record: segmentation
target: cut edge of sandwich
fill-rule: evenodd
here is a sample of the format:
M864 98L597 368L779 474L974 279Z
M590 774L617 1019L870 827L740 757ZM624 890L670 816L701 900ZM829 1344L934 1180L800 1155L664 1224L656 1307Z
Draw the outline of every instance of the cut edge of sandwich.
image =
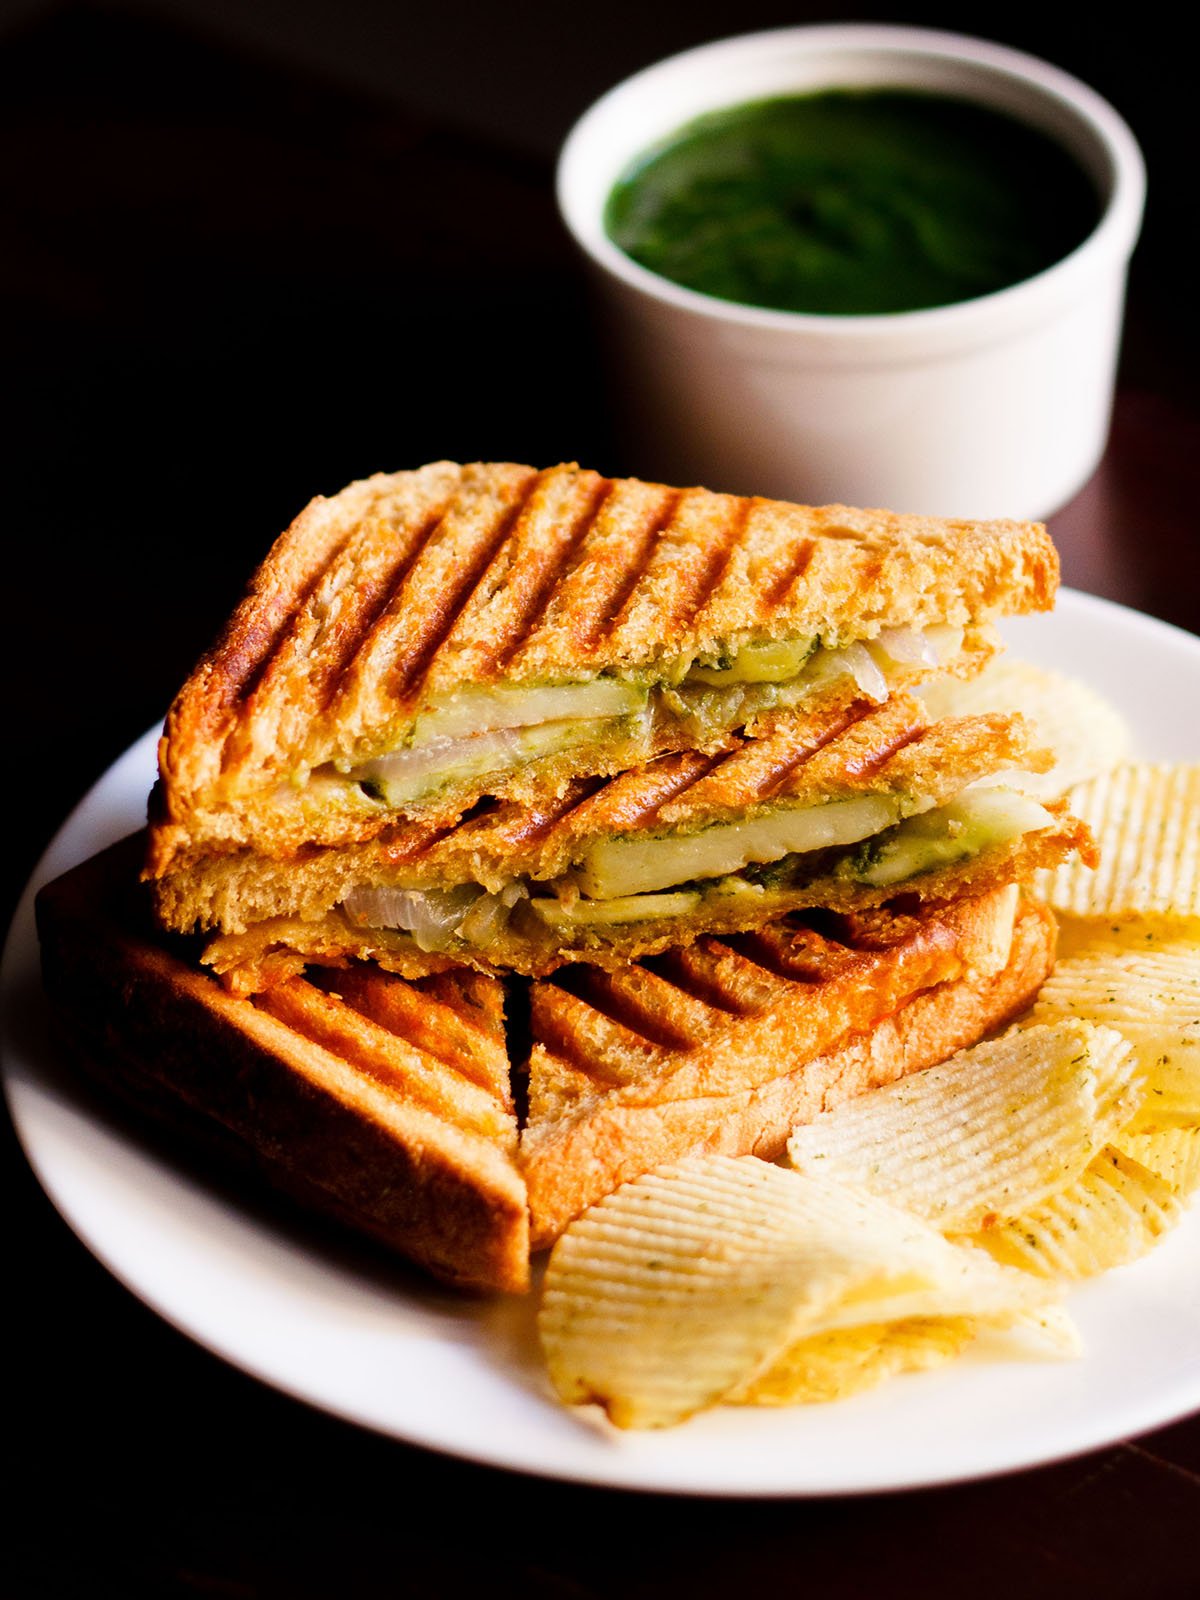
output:
M284 862L252 852L211 857L203 853L152 886L159 917L169 928L215 933L204 960L246 993L308 963L368 958L409 977L462 961L485 971L541 976L570 961L590 961L610 966L712 933L740 932L804 908L859 909L910 896L934 901L1026 875L1073 852L1094 860L1091 834L1058 800L1043 804L1017 787L1012 768L1046 763L1022 718L991 715L930 724L921 703L903 694L887 704L780 728L714 760L686 752L540 807L499 805L442 832L412 824L365 848L308 852Z

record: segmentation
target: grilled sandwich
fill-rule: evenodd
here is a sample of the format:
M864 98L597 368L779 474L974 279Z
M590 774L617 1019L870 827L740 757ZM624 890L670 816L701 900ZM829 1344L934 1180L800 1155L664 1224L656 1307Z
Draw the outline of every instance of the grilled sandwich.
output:
M136 835L43 888L36 905L44 975L54 1025L75 1060L127 1104L319 1212L375 1238L447 1282L475 1289L521 1292L529 1283L530 1253L548 1245L579 1211L629 1177L690 1152L779 1155L793 1126L830 1104L939 1061L1003 1024L1030 1002L1052 965L1054 919L1006 886L960 896L951 906L793 917L747 935L701 938L686 949L610 971L578 964L548 980L498 979L463 968L411 982L368 963L296 975L255 997L233 995L195 962L195 946L156 927L136 874L146 842Z
M1043 761L1020 718L992 715L933 722L915 696L896 690L882 706L860 700L795 719L714 755L680 751L608 779L576 780L563 795L536 802L494 801L448 828L415 818L354 847L314 848L280 860L254 851L185 854L152 886L159 917L169 929L211 931L204 960L244 993L264 988L313 964L368 959L410 978L465 962L481 970L543 976L574 960L612 967L714 933L746 931L803 908L859 911L905 895L937 902L1022 878L1074 849L1091 860L1091 835L1058 803L1045 804L989 780L1000 770Z
M397 979L374 1007L362 1011L301 981L273 990L269 1005L236 998L196 965L187 942L165 939L154 925L136 877L146 841L136 834L45 886L35 905L51 1024L70 1057L121 1102L243 1179L267 1179L275 1189L414 1261L441 1279L468 1287L521 1291L528 1285L529 1230L525 1186L516 1163L518 1132L504 1032L502 985L467 970L411 985Z
M734 748L739 737L864 700L875 704L940 672L971 674L992 654L994 617L1052 607L1059 572L1055 550L1040 524L952 522L837 506L812 508L602 476L579 468L439 462L414 471L372 477L309 505L271 549L227 627L173 703L160 747L161 781L153 812L147 872L159 877L200 854L250 850L278 859L316 847L360 847L407 819L449 826L485 796L536 806L566 794L579 779L613 776L684 750L709 755Z

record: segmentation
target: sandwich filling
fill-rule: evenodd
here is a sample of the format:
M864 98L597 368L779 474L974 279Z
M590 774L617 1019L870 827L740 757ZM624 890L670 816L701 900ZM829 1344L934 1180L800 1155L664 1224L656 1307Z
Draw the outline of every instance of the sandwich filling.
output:
M816 696L846 688L872 704L883 704L894 689L932 671L951 669L964 650L964 629L939 624L923 629L887 627L870 640L831 645L818 638L748 642L718 653L668 662L660 677L603 675L584 681L548 685L503 683L490 687L469 687L429 699L395 745L364 760L330 763L316 771L316 792L327 796L333 784L392 810L418 805L454 785L497 776L573 750L603 745L619 753L620 766L640 765L664 748L705 749L772 712L795 707ZM301 772L294 781L303 786L309 778Z
M750 920L781 913L803 900L804 887L820 879L898 893L915 880L1056 824L1054 814L1018 789L987 783L970 785L942 806L910 795L870 793L808 806L778 807L741 820L711 823L697 831L600 838L590 843L567 872L548 882L519 876L498 884L463 883L447 888L368 884L352 887L339 908L353 926L406 935L423 951L450 955L468 949L484 952L510 934L523 940L591 943L636 924L748 910Z
M811 907L850 912L905 897L933 902L1019 877L1076 849L1089 861L1094 853L1087 830L1056 801L1044 805L1022 788L1021 772L1044 770L1052 758L1020 715L996 713L931 722L922 701L900 689L883 702L833 700L712 752L676 751L610 777L577 780L560 793L486 801L450 823L408 818L349 848L309 848L277 859L255 851L197 854L155 883L155 907L165 927L217 933L203 959L221 973L245 972L245 983L272 982L298 962L370 959L411 977L457 963L540 975L575 961L609 962L687 944L703 933L736 933Z

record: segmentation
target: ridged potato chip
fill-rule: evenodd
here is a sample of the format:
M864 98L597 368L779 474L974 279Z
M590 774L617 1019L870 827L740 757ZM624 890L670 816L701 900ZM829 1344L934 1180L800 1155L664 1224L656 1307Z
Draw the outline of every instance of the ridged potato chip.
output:
M950 1243L924 1222L877 1198L748 1158L709 1156L674 1164L624 1185L573 1222L551 1251L537 1323L551 1381L566 1403L599 1402L619 1427L662 1427L678 1422L749 1384L800 1340L842 1328L914 1318L974 1315L998 1317L1044 1304L1053 1296L1043 1281L998 1266L986 1252Z
M1147 1090L1133 1126L1144 1129L1200 1124L1200 945L1187 940L1167 940L1129 947L1110 941L1096 942L1060 963L1042 988L1028 1019L1031 1024L1053 1023L1065 1019L1080 1018L1113 1027L1132 1043Z
M1050 1305L978 1323L982 1336L998 1335L1003 1349L1032 1347L1040 1356L1048 1354L1062 1358L1076 1358L1083 1352L1083 1342L1077 1326L1064 1306Z
M832 1401L869 1390L897 1373L931 1368L955 1357L977 1336L978 1324L972 1318L915 1318L893 1323L870 1324L808 1337L789 1347L764 1374L728 1394L726 1402L745 1405L775 1406Z
M1005 655L996 657L979 673L969 680L943 676L924 686L919 693L936 718L1020 711L1035 725L1039 742L1054 752L1055 764L1045 773L1020 772L1018 787L1040 800L1058 799L1076 784L1108 771L1131 753L1131 735L1127 724L1118 710L1085 683ZM1004 783L1018 782L1011 774L1003 774Z
M726 1396L726 1403L768 1406L815 1403L847 1398L875 1387L888 1378L907 1371L927 1370L949 1361L982 1336L990 1350L1075 1359L1083 1350L1078 1328L1063 1307L1052 1305L986 1319L967 1317L918 1318L844 1329L807 1338L788 1348L765 1373Z
M1118 1032L1075 1019L1008 1034L965 1050L945 1062L843 1104L794 1130L787 1151L795 1168L862 1187L908 1209L949 1233L974 1233L990 1219L1016 1217L1071 1182L1136 1112L1141 1095L1133 1049Z
M1145 1254L1179 1220L1183 1207L1179 1196L1169 1183L1115 1146L1108 1146L1070 1186L1016 1220L978 1234L975 1240L1001 1263L1057 1280L1075 1280L1089 1277L1127 1263Z
M1200 947L1200 918L1157 916L1103 917L1095 916L1076 916L1059 911L1056 918L1058 927L1057 956L1061 960L1081 954L1098 945L1107 945L1122 949L1135 950L1153 949L1166 942L1186 941Z
M1123 1151L1168 1183L1183 1202L1189 1202L1200 1189L1200 1127L1176 1128L1149 1131L1125 1131L1119 1139Z
M1099 847L1100 863L1094 870L1073 857L1055 869L1041 869L1033 878L1035 890L1056 911L1091 917L1169 916L1183 918L1200 917L1200 765L1129 762L1072 789L1067 798L1072 813L1089 825Z

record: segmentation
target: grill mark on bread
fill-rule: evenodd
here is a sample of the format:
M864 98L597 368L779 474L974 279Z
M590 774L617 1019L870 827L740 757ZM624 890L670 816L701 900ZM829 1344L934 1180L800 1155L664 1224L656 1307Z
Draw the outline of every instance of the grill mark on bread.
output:
M694 619L694 630L700 639L714 643L743 626L747 595L756 596L756 609L763 624L773 618L788 595L808 572L817 547L811 536L799 535L791 522L781 518L778 503L759 499L747 503L742 526L702 612Z
M457 467L453 493L436 505L433 518L422 508L400 524L400 535L409 548L409 558L397 572L392 589L347 665L342 690L326 730L342 754L371 733L388 729L404 708L399 696L411 659L411 645L426 642L438 619L436 599L447 582L461 576L462 563L455 556L478 554L479 538L505 530L507 513L536 474L531 469L500 466L486 473L471 467ZM318 742L309 750L312 760L324 759Z
M359 517L343 521L336 516L336 500L319 500L298 517L263 571L262 580L269 587L273 568L306 570L300 563L309 542L304 531L311 525L329 525L338 537L323 562L314 562L304 594L292 607L290 627L281 631L258 674L242 714L243 731L231 740L227 764L234 766L267 740L297 752L310 743L349 663L356 658L365 632L359 611L370 602L377 587L383 590L380 605L395 588L395 565L407 566L429 527L439 519L461 482L461 470L439 463L402 480L370 479L355 487ZM409 515L414 495L420 507L414 526Z
M856 715L848 716L845 726L797 761L775 789L778 798L816 800L826 794L853 793L874 787L897 792L906 786L902 777L894 781L889 769L893 760L907 749L912 755L911 771L921 770L921 752L933 731L923 704L912 695L897 691L882 706L859 705ZM926 787L938 788L938 773L930 770ZM994 744L994 740L980 741L980 749Z
M348 677L366 641L370 638L385 611L402 585L421 551L442 519L448 501L442 501L420 522L411 539L397 538L395 527L389 529L392 558L379 582L372 587L360 589L361 603L356 628L344 630L341 650L336 666L329 674L329 690L324 706L325 712L333 712L336 702L346 693Z
M514 511L485 568L463 600L439 648L429 656L421 686L422 693L451 692L462 683L503 677L503 664L529 632L533 622L561 577L562 571L595 516L596 506L609 489L608 481L596 473L574 469L557 469L537 474Z
M576 558L546 601L538 628L530 632L509 659L514 671L526 662L535 664L539 651L554 645L562 634L587 657L620 616L635 586L644 574L648 557L674 516L683 491L629 481L609 482L605 498L580 540ZM641 514L630 527L630 499L639 501Z
M363 639L390 598L438 516L436 512L410 541L396 541L385 518L363 523L337 553L297 613L293 627L279 645L263 677L255 715L277 717L280 741L301 746L306 740L310 723L328 712L342 688L348 665L354 660Z
M682 490L669 520L664 524L643 571L614 621L607 641L618 654L626 650L631 642L653 632L656 646L679 635L702 610L743 531L752 503L701 489Z
M860 723L869 721L874 709L866 702L859 702L779 723L770 732L755 739L737 740L731 750L715 755L709 770L661 807L661 821L673 826L712 815L741 812L788 787L798 773L828 747L836 744Z
M303 978L294 978L255 997L252 1004L402 1099L422 1105L467 1130L504 1145L515 1145L515 1120L510 1106L494 1092L493 1085L467 1076L445 1057L445 1051L431 1052L421 1043L345 1003L337 993L326 992Z
M814 542L810 540L798 545L791 559L784 563L777 577L767 582L762 591L767 604L772 610L777 609L784 598L805 576L812 561L816 547Z
M505 1079L497 1080L494 1061L504 1042L482 1026L461 1004L448 1004L446 987L438 977L408 985L368 965L361 964L341 970L312 970L307 979L328 996L333 996L370 1022L392 1034L400 1036L465 1079L495 1094L507 1089Z
M846 707L837 709L816 728L806 729L797 753L767 792L771 794L785 791L794 784L799 774L813 763L829 748L842 741L853 728L867 719L875 708L865 701L857 701ZM789 741L795 749L794 733L790 726L786 724L774 731L791 736ZM900 696L894 694L888 702L900 701Z
M914 722L895 729L874 747L859 757L853 757L848 760L845 767L846 774L858 780L881 770L904 749L920 741L927 731L926 727Z
M352 539L355 527L329 522L322 538L317 530L327 519L328 500L318 499L295 518L256 571L223 636L206 659L211 669L205 685L211 688L210 709L216 713L249 696L293 624L328 571Z
M604 780L565 816L561 825L565 835L581 838L650 827L667 804L712 770L719 757L686 751L657 758L646 765Z
M452 821L443 823L424 824L411 822L394 825L386 830L380 841L379 854L389 867L394 868L418 862L430 855L440 844L457 837L463 824Z
M825 936L806 926L799 926L792 920L729 936L727 943L732 952L770 976L783 980L786 986L822 983L832 976L831 963L837 961L844 965L847 952L855 948L852 942Z
M465 552L456 545L440 586L434 582L434 593L404 595L404 590L415 590L422 575L417 573L422 561L434 551L434 537L447 528L447 518L440 519L432 537L426 541L397 595L397 610L407 621L405 632L414 640L408 658L391 666L391 688L397 699L406 699L417 692L436 655L450 635L464 609L535 492L542 475L536 473L522 482L515 500L500 509L494 520L479 529ZM436 580L436 570L428 576Z
M618 1087L643 1073L658 1069L671 1052L593 1004L588 996L575 993L555 977L530 986L530 1020L533 1049L530 1059L549 1054L573 1071L582 1072L597 1088ZM536 1099L532 1079L529 1085L528 1122L546 1116L544 1072L540 1072Z
M602 982L610 990L613 1003L632 1025L633 1019L640 1019L639 1030L646 1037L667 1047L676 1038L684 1048L697 1048L718 1029L727 1025L727 1015L685 984L677 983L650 958L605 972Z
M1050 964L1054 924L1041 909L1026 905L1004 931L1008 890L1000 889L934 914L925 923L873 913L863 929L847 917L832 935L806 925L769 927L759 949L782 974L760 969L740 954L741 941L710 939L652 964L660 976L680 958L693 965L687 980L717 974L720 992L738 996L740 1009L716 1009L690 1049L663 1048L612 1020L611 986L604 996L604 1014L595 1008L597 988L583 980L569 993L558 980L533 984L534 1044L530 1060L530 1117L522 1132L519 1159L527 1180L535 1248L551 1241L576 1214L629 1177L690 1149L726 1148L732 1155L754 1150L771 1160L780 1153L791 1125L842 1099L943 1058L1021 1009ZM971 963L986 944L994 965L977 973Z
M623 567L618 567L619 580L607 600L604 632L614 631L617 622L626 610L634 590L645 575L654 551L658 548L676 519L686 490L671 488L664 493L655 512L646 524L641 538L629 542L627 559Z
M252 604L249 596L243 604L246 614L244 627L238 627L242 607L212 659L206 678L218 686L218 693L203 707L206 729L214 735L226 714L236 706L242 719L228 728L220 742L220 766L222 771L243 758L252 741L249 724L254 715L254 702L294 636L309 604L333 564L339 559L351 536L347 532L335 544L322 565L306 575L305 581L260 609ZM173 721L168 717L168 736Z
M728 526L728 530L717 537L702 576L698 584L688 620L694 624L702 615L709 601L725 580L746 537L749 521L758 502L747 498L738 504Z
M643 967L634 965L617 973L581 964L555 976L556 986L586 1002L591 1009L652 1045L669 1050L686 1050L694 1047L697 1041L695 1015L682 1015L668 992L670 986Z
M787 988L787 984L741 955L730 942L703 936L691 945L669 950L658 956L645 958L644 964L681 989L714 1009L734 1017L753 1016L770 1007Z
M415 989L460 1014L488 1038L497 1052L501 1051L508 1032L507 1008L510 996L504 983L484 974L467 969L456 967L415 982Z
M446 856L451 852L476 853L494 858L505 852L531 851L553 836L597 787L598 780L583 780L569 788L563 795L549 798L534 805L524 806L511 802L493 802L491 809L450 830L443 838Z
M230 681L223 703L244 702L251 697L277 659L281 650L295 631L298 616L303 614L330 569L340 558L350 541L348 534L338 542L326 561L286 603L282 599L274 607L269 621L260 620L231 642L234 647L232 655L220 658L221 677L228 673Z
M546 563L533 585L527 601L507 640L500 643L495 664L498 671L509 670L537 633L547 625L548 614L578 568L581 552L615 490L613 481L596 476L588 502L575 518L553 561ZM572 615L573 608L568 603L563 609L569 619Z
M559 1055L587 1077L612 1084L629 1081L628 1066L621 1067L622 1051L631 1051L645 1065L697 1049L740 1018L762 1014L795 995L799 986L828 982L854 960L854 950L813 933L802 954L795 949L798 937L808 932L771 925L763 933L722 938L705 937L699 944L640 961L614 972L580 964L533 983L531 997L534 1038L544 1049ZM744 988L737 990L717 976L722 963L737 963ZM597 1037L605 1036L611 1049L597 1062ZM749 1000L749 987L758 989L753 1003ZM613 1025L620 1033L612 1034L603 1025Z

